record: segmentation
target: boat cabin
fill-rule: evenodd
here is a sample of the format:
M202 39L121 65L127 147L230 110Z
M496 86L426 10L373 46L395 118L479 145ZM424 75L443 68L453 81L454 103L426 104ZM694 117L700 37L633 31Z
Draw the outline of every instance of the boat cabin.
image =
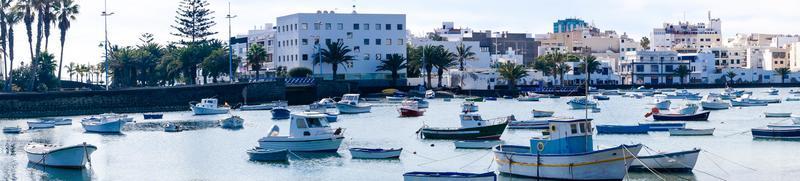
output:
M531 153L536 154L569 154L591 152L593 149L593 139L592 141L593 129L591 123L591 119L557 119L549 121L549 126L547 130L543 132L543 136L531 138L530 142L531 146Z
M326 135L335 134L331 128L326 118L326 114L315 112L302 112L304 113L291 114L290 131L290 137L298 137L311 136Z
M218 100L215 98L208 98L206 99L202 99L200 103L195 105L195 106L199 107L208 108L217 108L218 106Z
M461 127L464 128L478 127L485 126L490 124L487 120L483 120L479 113L465 113L464 114L460 114L460 117Z
M358 94L344 94L342 98L339 102L340 103L345 103L355 105L359 103L359 99L360 95Z

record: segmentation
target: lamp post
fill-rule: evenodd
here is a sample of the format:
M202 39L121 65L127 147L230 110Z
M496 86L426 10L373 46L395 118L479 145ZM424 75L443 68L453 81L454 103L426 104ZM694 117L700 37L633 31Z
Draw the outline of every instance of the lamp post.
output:
M234 81L234 77L232 65L232 52L233 54L232 47L232 41L233 39L231 31L231 21L232 19L238 17L235 15L231 15L230 4L230 2L228 2L228 13L225 18L228 19L229 41L229 72L230 82L233 83Z
M107 17L112 15L115 13L111 12L112 13L107 12L107 0L104 0L104 10L101 14L104 18L104 29L105 33L104 37L105 41L104 40L105 62L105 84L106 90L109 90L109 77L108 73L109 69L108 54L108 45L109 47L107 24Z

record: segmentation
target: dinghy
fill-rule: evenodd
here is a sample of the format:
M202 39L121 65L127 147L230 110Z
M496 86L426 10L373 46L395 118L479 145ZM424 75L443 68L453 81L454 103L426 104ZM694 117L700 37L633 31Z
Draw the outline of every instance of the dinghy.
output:
M407 101L403 101L402 105L399 109L398 107L398 113L399 111L401 117L418 117L423 115L425 111L424 109L420 109L418 106L418 102L409 100Z
M255 105L242 105L239 109L239 110L244 111L263 110L271 110L274 106L273 104L265 103L261 104Z
M605 95L594 95L593 98L597 100L610 100L610 97Z
M678 122L648 122L646 123L637 123L640 125L649 127L649 131L668 131L672 129L680 129L685 128L686 123Z
M728 102L723 101L720 97L710 94L705 96L704 97L701 102L701 107L702 105L703 110L718 110L727 109L730 107L730 103Z
M543 96L544 95L534 93L532 92L527 92L523 95L521 95L516 99L519 101L539 101Z
M163 114L159 113L144 113L143 116L144 119L161 119L163 118Z
M3 133L10 134L18 134L22 132L22 129L18 126L14 126L12 127L4 127L3 129Z
M289 135L285 136L279 136L280 130L277 125L273 126L268 135L258 140L260 147L266 149L287 149L294 152L336 152L344 139L343 128L332 129L327 121L326 115L321 113L313 112L302 112L304 113L291 114L290 123Z
M41 129L50 128L54 128L55 126L54 122L39 119L37 120L31 120L26 122L28 126L28 129Z
M378 148L350 148L349 150L353 158L364 159L382 159L395 158L399 158L400 155L403 149L401 148L382 149Z
M167 132L178 132L182 131L182 130L179 126L172 122L166 122L164 126L164 131Z
M513 120L515 121L510 121L508 125L508 129L547 129L549 124L549 120L527 120L521 121Z
M246 150L250 160L253 161L274 162L281 161L288 161L288 150L286 149L266 149L258 147L249 150Z
M587 98L574 98L567 102L567 104L571 106L572 109L590 109L596 107L597 107L597 102L590 100L585 99Z
M243 127L243 125L244 119L238 116L231 116L231 117L224 119L220 121L220 125L222 128L229 129L238 129Z
M460 112L477 112L478 110L478 104L477 106L474 102L468 101L464 101L462 105L462 111Z
M767 127L769 128L755 128L751 129L751 132L754 138L779 139L800 139L800 128L779 128L771 127L773 128Z
M410 172L403 174L404 181L497 181L497 176L494 172L478 173L472 173L450 172Z
M652 108L650 113L645 114L645 117L648 117L653 116L654 121L707 121L710 113L709 111L706 111L698 113L691 114L671 113L660 113L659 109L655 108ZM678 111L688 113L688 111L684 110ZM689 108L692 109L696 110L696 108Z
M418 107L421 108L428 108L429 106L429 102L427 100L417 97L412 97L407 100L409 100L417 102Z
M771 117L782 118L786 118L791 117L792 113L790 112L764 112L765 117Z
M126 122L126 117L120 116L119 115L115 116L100 115L82 119L81 124L86 132L103 133L121 133L122 129Z
M633 171L649 171L647 168L662 172L691 172L696 164L699 154L701 150L697 148L691 150L667 153L660 153L652 155L647 155L645 156L639 155L637 160L632 163L629 169Z
M554 112L555 111L546 111L533 109L531 112L532 112L533 117L549 117L553 116Z
M72 119L66 118L40 118L38 119L44 122L52 122L55 126L64 125L71 125L72 123Z
M462 140L460 141L455 141L454 144L455 148L468 149L490 149L494 147L495 146L502 144L504 142L501 140Z
M287 119L290 117L291 111L284 107L275 107L271 110L272 118L273 119Z
M712 136L714 132L715 128L703 129L682 128L681 128L677 129L670 129L669 132L670 136Z
M32 163L47 166L73 168L83 168L85 164L90 160L90 156L97 148L96 146L86 143L69 146L49 145L37 143L29 143L24 149L27 155L29 163Z

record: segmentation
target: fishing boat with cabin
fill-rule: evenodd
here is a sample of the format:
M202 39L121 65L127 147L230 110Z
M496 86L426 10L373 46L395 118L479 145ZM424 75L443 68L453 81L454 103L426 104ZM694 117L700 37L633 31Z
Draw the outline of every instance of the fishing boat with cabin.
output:
M190 103L190 109L193 111L194 115L205 115L224 114L228 113L230 109L229 107L222 107L218 105L218 99L214 98L208 98L204 99L201 99L201 103L193 103L195 104Z
M345 114L352 114L365 113L370 112L372 105L362 104L358 103L361 101L359 99L360 95L358 94L344 94L342 98L338 103L337 101L336 107L339 111L340 113Z
M424 139L453 139L458 140L481 139L499 139L505 130L510 120L514 120L513 116L504 117L485 120L477 113L463 113L459 115L461 127L454 128L442 127L430 127L427 125L423 125L419 131Z
M284 149L295 152L336 152L344 139L343 128L332 129L327 121L326 115L322 113L312 112L304 112L291 115L290 122L289 135L285 136L279 136L280 130L278 126L274 125L268 135L258 140L260 148L277 150Z

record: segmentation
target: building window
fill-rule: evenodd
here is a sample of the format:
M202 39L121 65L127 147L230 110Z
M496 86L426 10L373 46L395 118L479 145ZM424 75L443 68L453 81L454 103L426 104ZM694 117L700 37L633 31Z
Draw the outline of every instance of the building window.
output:
M321 26L321 23L314 23L314 30L320 30Z
M347 35L347 39L352 39L353 35L353 33L351 32L347 32L346 35Z
M385 44L388 45L392 45L392 39L388 39L387 37Z
M397 24L397 28L395 29L399 30L403 30L403 25L401 24Z
M338 23L337 26L337 30L343 30L343 23Z
M651 72L657 73L658 71L659 73L659 66L657 65L651 65Z
M308 59L308 54L302 54L302 60L307 61Z
M308 24L306 23L302 23L301 26L302 31L303 30L307 30L308 28Z
M308 40L307 39L303 39L301 40L302 44L303 45L308 45Z
M382 44L381 39L375 39L375 45L381 45Z
M397 41L397 45L403 45L404 43L403 39L398 39Z
M330 23L326 23L325 26L325 30L331 30L332 28L332 24Z
M382 59L381 54L375 54L376 61L377 60L381 60Z
M369 45L370 43L370 39L364 39L364 45Z
M365 52L363 59L364 60L370 60L370 54L366 53Z
M375 30L381 30L381 24L375 24Z
M354 46L353 50L355 53L359 53L360 51L360 46Z
M364 25L363 23L364 30L369 30L370 28L370 24L365 23Z
M387 30L391 30L391 24L385 24L385 29Z
M665 72L673 72L673 65L665 65Z
M644 65L636 65L636 72L644 72Z
M359 28L360 24L353 24L353 29L355 30L359 30L360 26Z

